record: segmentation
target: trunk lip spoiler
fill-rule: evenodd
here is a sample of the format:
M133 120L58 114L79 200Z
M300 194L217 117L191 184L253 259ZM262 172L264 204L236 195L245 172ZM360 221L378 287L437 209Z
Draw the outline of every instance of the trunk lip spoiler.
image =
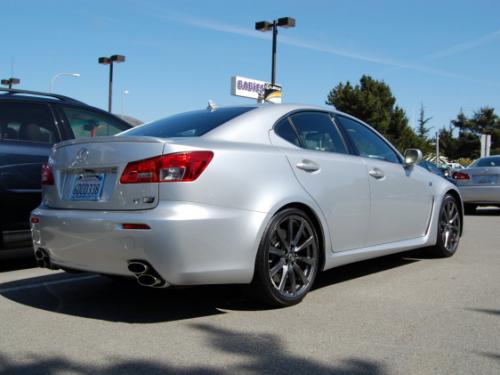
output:
M169 139L163 139L155 137L147 136L104 136L100 137L87 137L83 138L66 140L55 144L52 149L57 149L68 146L75 145L93 143L128 142L135 143L133 142L150 143L170 143Z

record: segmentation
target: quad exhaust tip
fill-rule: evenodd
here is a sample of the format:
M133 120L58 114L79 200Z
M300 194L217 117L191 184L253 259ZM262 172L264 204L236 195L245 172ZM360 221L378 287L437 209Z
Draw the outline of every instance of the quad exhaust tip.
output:
M45 249L41 248L37 248L34 254L36 261L37 265L42 268L55 269L57 269L57 267L53 265L50 259L50 257L48 253Z
M130 272L134 274L139 285L149 287L156 287L154 288L165 287L169 285L148 262L141 260L130 260L127 267Z

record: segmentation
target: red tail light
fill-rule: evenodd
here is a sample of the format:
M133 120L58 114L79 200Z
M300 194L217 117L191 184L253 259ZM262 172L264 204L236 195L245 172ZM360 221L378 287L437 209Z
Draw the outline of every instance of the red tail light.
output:
M125 224L122 224L122 228L125 229L129 230L130 229L136 229L145 230L152 229L146 224L127 223L123 223Z
M466 173L460 172L456 172L453 174L453 178L457 180L470 180L470 176Z
M128 163L120 179L120 183L124 184L135 183L179 182L184 182L193 181L197 179L209 164L213 157L213 152L209 151L194 151L164 155L148 159Z
M41 177L41 181L42 185L54 185L54 178L53 174L52 169L47 163L43 163L45 164L42 164Z

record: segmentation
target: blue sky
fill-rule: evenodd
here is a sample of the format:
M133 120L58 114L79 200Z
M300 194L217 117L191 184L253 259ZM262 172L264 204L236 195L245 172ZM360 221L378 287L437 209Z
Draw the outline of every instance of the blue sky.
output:
M270 81L271 34L254 31L254 22L288 16L296 18L297 28L281 29L278 38L277 80L284 88L284 101L323 105L329 90L340 82L358 82L361 75L368 74L389 84L400 106L404 108L410 120L416 119L421 102L425 107L427 116L434 117L429 124L436 129L449 124L461 108L469 114L485 105L496 107L500 99L500 1L469 1L383 1L312 0L306 1L193 1L128 0L110 1L0 0L4 22L0 40L2 48L0 63L1 79L13 75L22 79L19 88L47 91L52 75L61 72L79 72L81 78L61 77L56 81L55 90L101 108L107 108L107 67L97 64L97 57L115 54L125 54L128 61L115 67L114 96L114 112L121 112L121 91L130 91L124 98L125 113L146 121L183 111L205 107L209 98L222 105L251 103L250 99L230 96L230 76L238 75Z

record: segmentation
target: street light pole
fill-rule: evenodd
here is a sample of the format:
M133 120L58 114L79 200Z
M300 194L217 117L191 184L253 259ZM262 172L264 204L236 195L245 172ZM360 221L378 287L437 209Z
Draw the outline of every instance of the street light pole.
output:
M59 74L55 74L51 79L49 89L50 87L50 91L48 92L53 92L54 85L57 78L61 76L71 76L76 78L80 77L80 74L78 73L57 73Z
M8 86L9 89L12 89L12 86L16 84L20 84L20 79L11 77L12 78L6 79L2 79L0 84Z
M271 84L274 86L276 83L276 59L277 41L278 27L290 28L295 27L296 23L296 19L289 17L284 17L277 20L273 20L272 22L264 21L257 22L255 25L255 29L263 32L272 30L273 34L272 41L272 63Z
M98 63L105 65L109 65L110 66L109 71L109 79L108 100L108 110L111 114L112 110L112 95L113 73L113 68L114 62L118 63L125 62L125 56L121 55L113 55L109 57L101 57L98 59Z

